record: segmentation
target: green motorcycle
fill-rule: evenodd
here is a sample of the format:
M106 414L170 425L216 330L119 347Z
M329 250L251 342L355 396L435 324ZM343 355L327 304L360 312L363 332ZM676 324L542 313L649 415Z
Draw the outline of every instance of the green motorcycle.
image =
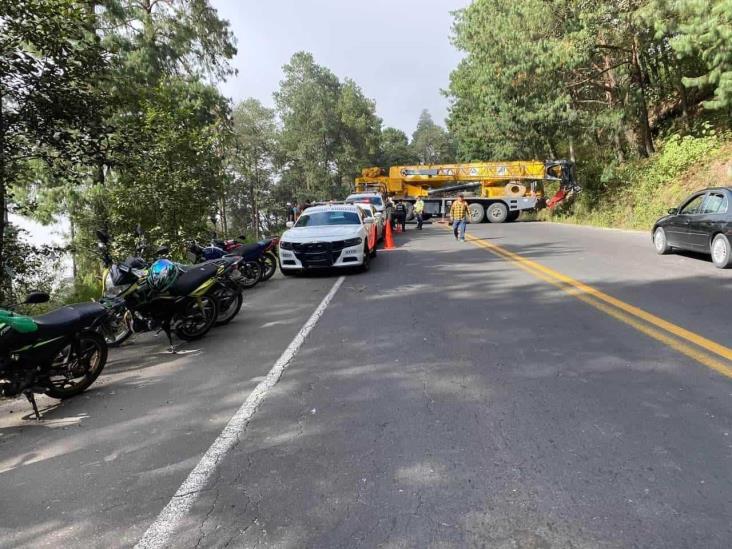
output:
M33 394L45 394L53 398L65 399L79 394L88 388L100 374L106 364L108 349L104 338L97 332L109 313L107 309L98 303L83 303L63 307L42 315L32 317L17 314L10 310L0 309L0 397L13 397L23 393L31 404L38 420L40 416ZM35 304L47 302L49 298L47 293L35 292L26 297L25 304Z

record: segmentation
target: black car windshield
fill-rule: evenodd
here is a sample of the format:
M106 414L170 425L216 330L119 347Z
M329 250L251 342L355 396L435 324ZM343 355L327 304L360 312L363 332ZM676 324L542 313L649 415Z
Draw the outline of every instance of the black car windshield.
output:
M326 211L302 214L294 226L299 227L321 226L328 225L359 225L361 222L358 214L350 211L335 210L333 211Z
M377 196L364 196L360 197L355 197L349 198L346 202L350 204L357 203L367 204L371 204L377 206L383 205L381 197Z

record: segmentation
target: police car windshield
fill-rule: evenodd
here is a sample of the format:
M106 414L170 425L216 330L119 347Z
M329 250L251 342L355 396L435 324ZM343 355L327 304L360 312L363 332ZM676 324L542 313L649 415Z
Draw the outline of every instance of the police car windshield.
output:
M361 224L359 214L349 211L327 211L302 214L294 226L301 227L320 226L329 225L356 225Z
M361 197L351 197L345 201L346 203L353 204L355 203L370 204L377 206L383 205L381 197L377 196L363 196Z

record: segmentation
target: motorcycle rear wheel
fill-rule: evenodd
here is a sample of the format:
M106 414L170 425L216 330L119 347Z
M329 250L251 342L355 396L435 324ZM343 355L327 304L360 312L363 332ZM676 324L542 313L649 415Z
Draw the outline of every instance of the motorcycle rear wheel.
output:
M173 319L176 335L181 339L187 341L192 341L201 338L212 328L218 317L218 309L216 300L207 294L200 299L201 308L197 300L191 299L186 305L185 311L176 314Z
M98 377L106 364L108 353L108 347L104 338L96 332L84 331L78 335L80 352L78 356L68 346L60 351L53 360L53 369L67 370L68 374L50 377L45 391L48 396L59 399L65 399L79 394L86 390Z
M125 341L134 333L126 317L130 313L125 309L124 311L111 313L106 323L102 326L101 331L109 348L114 348L119 346Z
M230 322L240 311L243 304L243 298L241 290L235 290L231 288L224 288L217 297L218 299L217 304L218 314L216 319L215 326L221 326Z

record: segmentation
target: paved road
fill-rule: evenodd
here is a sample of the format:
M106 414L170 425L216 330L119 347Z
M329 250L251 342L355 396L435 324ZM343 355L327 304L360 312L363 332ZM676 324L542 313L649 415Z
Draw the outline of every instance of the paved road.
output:
M718 271L705 259L693 256L656 257L645 234L535 223L469 226L473 241L459 244L437 224L396 237L400 249L379 255L370 273L347 278L281 378L165 543L172 547L493 547L501 548L596 547L732 547L732 396L729 323L731 273ZM86 395L46 412L47 421L35 425L21 400L0 407L0 546L112 547L133 545L152 523L232 415L280 355L333 284L335 276L275 280L247 294L249 306L235 322L196 345L193 353L172 358L161 353L163 342L144 338L117 354L102 382Z

